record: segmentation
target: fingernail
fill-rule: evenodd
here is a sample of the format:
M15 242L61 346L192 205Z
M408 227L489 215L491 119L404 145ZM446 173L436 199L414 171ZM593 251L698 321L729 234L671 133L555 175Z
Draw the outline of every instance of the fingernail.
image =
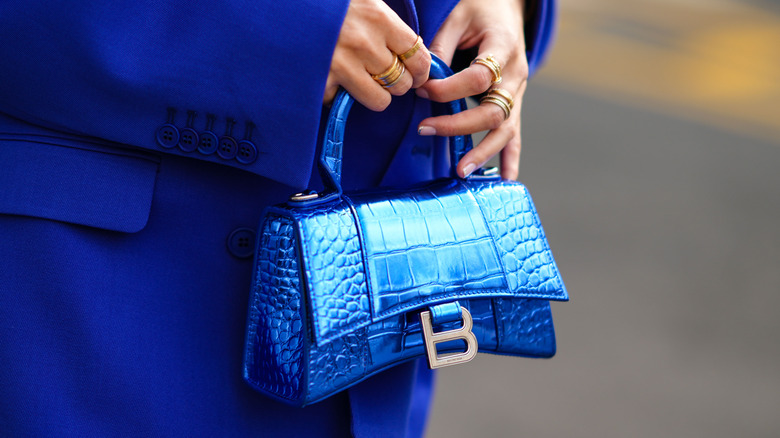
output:
M464 177L468 177L475 169L475 164L471 163L470 163L463 167Z
M418 130L418 134L422 136L431 136L436 134L436 132L435 128L428 126L420 126Z
M428 99L429 97L428 91L422 88L418 88L416 91L417 96Z

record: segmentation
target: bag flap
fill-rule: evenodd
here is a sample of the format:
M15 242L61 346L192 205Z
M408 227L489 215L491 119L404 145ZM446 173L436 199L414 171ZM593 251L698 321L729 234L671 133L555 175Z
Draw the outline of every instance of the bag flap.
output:
M505 181L464 181L449 179L435 181L414 189L366 192L344 196L341 203L322 209L295 212L301 240L301 250L316 341L320 344L371 323L399 314L454 300L493 297L508 297L564 300L568 298L531 199L523 184Z

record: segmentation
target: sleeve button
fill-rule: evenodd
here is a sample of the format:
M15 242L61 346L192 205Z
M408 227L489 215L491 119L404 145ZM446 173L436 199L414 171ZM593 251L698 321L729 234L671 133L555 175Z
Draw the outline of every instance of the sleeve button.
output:
M180 139L178 143L180 149L185 152L192 152L198 148L199 144L199 138L198 134L194 129L190 128L183 128L180 133Z
M219 140L219 145L217 149L217 154L222 158L228 160L235 158L238 152L238 145L236 141L232 136L233 127L235 123L235 120L231 118L226 118L226 133Z
M176 146L179 142L180 136L179 131L176 127L171 124L166 124L159 127L156 133L156 140L159 145L164 148L172 148Z
M237 161L243 164L250 164L256 161L258 153L256 146L251 141L243 140L238 143L238 152L236 157Z
M215 153L219 144L219 140L213 132L210 131L200 132L198 147L199 152L205 155L209 155Z
M222 136L219 141L219 145L217 149L217 154L222 158L228 160L235 158L237 154L238 150L238 146L236 142L232 137L228 136Z

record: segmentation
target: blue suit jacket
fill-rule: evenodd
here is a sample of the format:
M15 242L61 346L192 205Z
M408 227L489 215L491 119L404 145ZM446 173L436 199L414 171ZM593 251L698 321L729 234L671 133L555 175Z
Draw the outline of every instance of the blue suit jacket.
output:
M428 376L410 363L364 383L350 399L345 393L306 409L287 408L251 391L240 379L240 359L251 266L251 238L263 207L308 184L315 155L324 83L348 1L342 0L293 2L233 0L217 3L198 0L85 2L30 1L0 2L0 222L0 418L4 434L46 436L183 435L190 436L343 436L352 428L361 435L419 432L428 401L424 391L413 392L413 383ZM345 185L354 187L430 178L435 172L436 144L415 134L414 127L428 112L428 104L409 93L382 114L353 110L345 144ZM387 1L428 42L457 0ZM531 70L539 64L551 35L553 2L538 1L527 34Z

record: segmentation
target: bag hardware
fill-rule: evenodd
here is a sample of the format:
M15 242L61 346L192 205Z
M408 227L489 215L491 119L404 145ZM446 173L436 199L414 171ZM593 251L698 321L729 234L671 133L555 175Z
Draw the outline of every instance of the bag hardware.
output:
M423 332L423 336L428 359L429 367L433 369L469 362L476 356L478 344L476 337L472 332L473 322L470 312L467 309L460 307L463 324L462 327L456 329L434 333L433 330L430 311L423 311L419 314ZM436 349L436 344L454 340L461 340L465 341L467 347L465 352L457 353L451 353L439 356Z

